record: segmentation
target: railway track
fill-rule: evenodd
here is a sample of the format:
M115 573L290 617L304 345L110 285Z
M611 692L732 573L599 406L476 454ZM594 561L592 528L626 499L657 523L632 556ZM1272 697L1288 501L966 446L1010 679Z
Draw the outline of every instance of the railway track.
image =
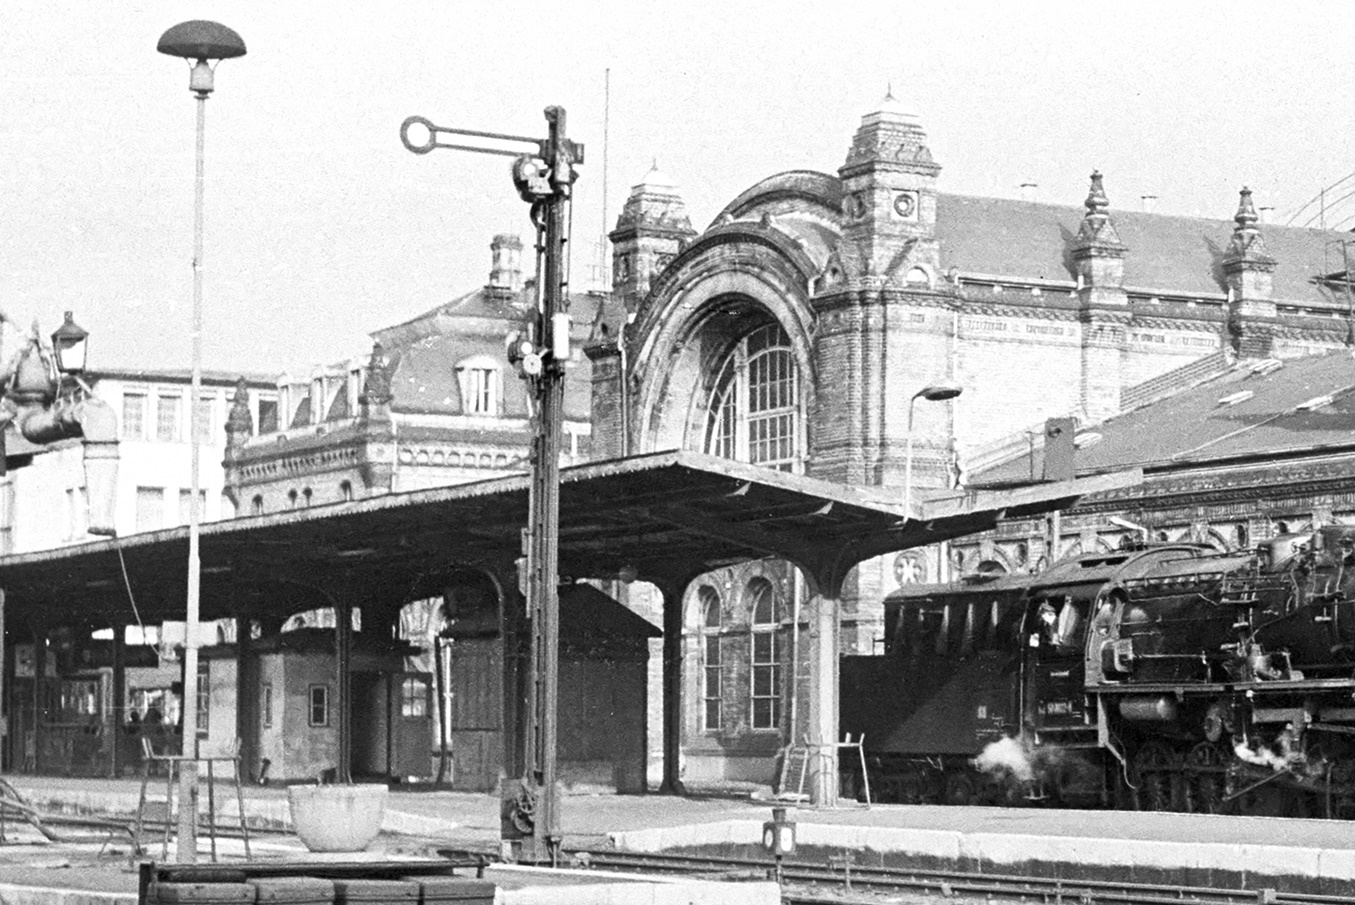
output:
M1234 889L975 873L959 871L866 867L835 857L829 865L786 860L781 867L782 901L796 905L841 905L852 902L876 902L906 895L939 898L943 901L1014 901L1076 905L1237 905L1355 905L1355 895L1316 895L1309 893L1291 893L1269 888ZM727 881L765 879L775 875L772 860L665 854L643 854L604 850L580 849L565 851L568 866L589 869L688 876ZM440 848L443 857L468 855L472 853Z

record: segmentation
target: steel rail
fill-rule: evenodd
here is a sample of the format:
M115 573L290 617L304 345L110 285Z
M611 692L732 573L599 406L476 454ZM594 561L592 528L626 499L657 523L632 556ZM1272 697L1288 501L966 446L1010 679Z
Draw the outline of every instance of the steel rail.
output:
M879 893L907 891L948 896L970 896L1093 905L1160 905L1190 903L1197 905L1237 905L1264 901L1276 905L1355 905L1355 897L1283 892L1269 887L1240 889L1061 878L1026 875L973 873L967 871L873 867L841 862L825 865L786 860L780 869L787 887L783 901L801 903L844 902L839 892L830 899L815 893L814 886L831 886L837 891ZM572 867L704 876L708 879L741 880L770 876L775 868L771 859L662 854L644 854L602 850L571 849L565 853Z

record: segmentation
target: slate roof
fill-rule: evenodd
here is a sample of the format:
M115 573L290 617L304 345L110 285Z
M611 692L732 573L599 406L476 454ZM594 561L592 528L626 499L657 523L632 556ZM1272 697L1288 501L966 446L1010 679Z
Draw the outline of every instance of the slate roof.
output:
M1348 350L1283 362L1240 362L1216 377L1164 399L1088 428L1101 439L1077 449L1076 462L1078 474L1091 474L1131 467L1155 468L1355 447L1355 356ZM1023 482L1042 473L1042 452L1038 450L969 477L971 487Z
M1064 206L1016 200L961 196L939 193L936 232L943 269L1021 279L1067 281L1074 279L1067 250L1076 235L1086 210L1080 206ZM1236 225L1231 221L1110 209L1110 217L1128 250L1125 259L1125 287L1152 290L1165 294L1217 297L1225 293L1220 265ZM1343 270L1339 247L1332 244L1351 237L1348 233L1259 224L1269 255L1276 259L1272 298L1278 302L1345 304L1312 282L1313 278Z
M442 304L404 322L374 331L371 335L382 344L394 367L391 382L393 411L442 415L463 413L455 363L483 355L501 364L502 416L525 417L530 413L525 384L507 363L505 342L508 332L522 327L521 305L527 304L529 288L513 295L479 288ZM577 293L570 296L575 346L581 348L585 339L590 337L599 314L610 310L610 300L597 293ZM590 408L591 392L587 357L580 356L582 362L566 382L565 418L586 421Z

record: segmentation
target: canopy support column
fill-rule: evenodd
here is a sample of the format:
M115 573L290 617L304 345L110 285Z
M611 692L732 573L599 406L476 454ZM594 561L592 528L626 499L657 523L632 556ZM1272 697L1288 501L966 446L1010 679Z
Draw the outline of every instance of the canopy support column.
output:
M838 597L819 592L814 594L810 602L811 616L809 638L808 734L813 754L810 773L810 802L817 806L836 806L838 795L839 670L840 625Z
M683 728L683 622L681 589L665 583L659 586L663 597L662 689L663 729L663 777L659 792L669 794L686 794L680 775Z
M253 646L252 630L253 622L246 616L236 616L236 735L240 742L240 767L245 777L251 780L258 775L259 721L259 705L260 697L258 659Z
M32 730L34 741L33 772L41 775L44 765L44 744L48 719L47 708L48 699L46 677L48 658L48 640L47 633L40 629L33 630L34 651L34 666L35 672L33 685L34 705L33 709L34 719Z
M121 776L123 768L124 739L127 735L126 690L126 625L116 622L112 627L112 672L111 705L108 717L108 736L111 740L110 751L109 774L112 779ZM139 744L139 738L132 740Z
M336 685L334 702L338 749L336 783L351 783L352 741L351 684L352 622L352 603L346 599L338 598L334 607L336 619L335 650Z

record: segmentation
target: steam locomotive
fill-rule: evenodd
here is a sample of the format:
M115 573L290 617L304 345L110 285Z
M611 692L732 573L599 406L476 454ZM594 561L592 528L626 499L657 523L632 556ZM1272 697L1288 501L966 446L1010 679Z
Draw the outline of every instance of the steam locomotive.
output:
M880 655L844 657L841 664L841 728L863 741L864 764L842 757L843 783L878 801L1049 805L1355 818L1355 526L1327 526L1310 534L1282 536L1245 553L1223 554L1199 544L1164 544L1068 558L1035 576L979 576L958 584L906 586L886 601L884 649Z

